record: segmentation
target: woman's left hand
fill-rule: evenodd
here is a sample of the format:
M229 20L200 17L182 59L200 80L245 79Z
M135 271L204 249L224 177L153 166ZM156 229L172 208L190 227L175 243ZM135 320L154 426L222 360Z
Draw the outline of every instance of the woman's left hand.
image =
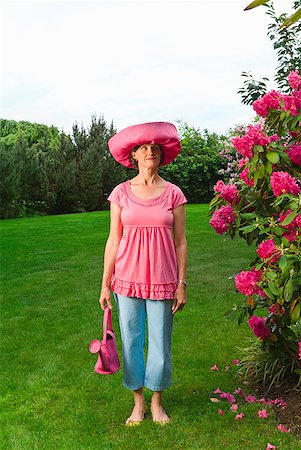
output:
M186 287L181 285L179 285L175 292L174 297L172 304L172 314L174 314L178 311L182 310L184 307L186 303Z

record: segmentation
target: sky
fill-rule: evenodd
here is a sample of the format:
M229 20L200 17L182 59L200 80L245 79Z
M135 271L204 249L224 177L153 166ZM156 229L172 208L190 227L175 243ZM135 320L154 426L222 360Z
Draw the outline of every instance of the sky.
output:
M242 105L240 95L236 92L242 85L241 71L251 71L255 77L268 76L271 81L269 87L274 88L272 80L277 62L275 52L267 35L267 26L270 21L263 6L250 11L242 11L250 0L138 0L53 1L49 0L17 1L0 0L1 16L1 117L6 119L23 120L57 126L61 130L70 133L74 122L89 128L92 115L103 116L109 126L112 120L117 131L133 124L154 121L185 122L191 126L223 134L237 123L249 123L254 115L252 107Z

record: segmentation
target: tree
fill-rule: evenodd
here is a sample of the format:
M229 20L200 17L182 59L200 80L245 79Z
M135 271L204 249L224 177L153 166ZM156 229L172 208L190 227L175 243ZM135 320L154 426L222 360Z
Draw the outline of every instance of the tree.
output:
M277 87L283 92L288 92L290 88L287 80L289 72L297 70L301 72L301 23L300 18L289 28L283 26L287 18L287 14L282 14L278 17L275 12L273 3L261 2L266 3L267 13L274 21L268 27L268 36L272 42L274 50L277 52L278 65L276 69L275 80ZM242 76L245 80L242 87L237 92L242 95L242 103L249 105L259 98L267 92L267 82L270 80L264 76L260 81L255 79L250 72L243 71ZM293 2L293 8L297 10L301 0Z

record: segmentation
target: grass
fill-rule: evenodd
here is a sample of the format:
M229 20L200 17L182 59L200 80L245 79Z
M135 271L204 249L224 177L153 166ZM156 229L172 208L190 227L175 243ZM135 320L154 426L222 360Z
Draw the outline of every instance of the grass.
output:
M1 220L2 263L1 356L1 422L0 447L4 449L62 449L66 450L123 449L265 449L268 441L281 449L301 449L300 441L295 437L276 430L277 421L271 410L269 419L261 420L257 418L258 405L243 405L245 419L241 422L235 420L225 404L210 403L211 392L219 386L223 390L232 392L239 384L231 360L237 356L235 348L251 333L245 323L241 327L222 316L240 298L228 277L243 269L254 250L240 241L230 241L216 235L208 226L207 205L187 205L187 235L189 251L187 307L176 315L173 338L173 386L166 391L164 404L173 421L168 426L162 427L152 423L149 414L141 427L127 428L123 425L132 405L132 393L122 388L122 373L104 377L93 372L95 357L87 351L90 340L100 337L101 312L98 302L101 281L104 247L109 227L109 211L7 220ZM215 362L220 367L231 365L230 371L211 372L210 368ZM114 323L120 350L120 340L115 307ZM228 411L224 417L217 415L218 406ZM151 392L146 391L146 400L150 399Z

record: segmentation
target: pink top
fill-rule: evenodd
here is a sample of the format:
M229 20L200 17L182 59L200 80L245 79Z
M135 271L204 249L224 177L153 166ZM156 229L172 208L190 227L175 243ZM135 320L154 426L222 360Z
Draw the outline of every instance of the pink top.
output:
M177 262L175 248L172 235L173 221L173 209L187 201L181 189L168 181L165 189L159 196L149 199L141 199L132 192L129 179L115 187L107 199L117 204L121 209L121 220L123 227L123 234L117 252L114 270L110 282L110 290L125 296L160 300L173 298L177 285Z

